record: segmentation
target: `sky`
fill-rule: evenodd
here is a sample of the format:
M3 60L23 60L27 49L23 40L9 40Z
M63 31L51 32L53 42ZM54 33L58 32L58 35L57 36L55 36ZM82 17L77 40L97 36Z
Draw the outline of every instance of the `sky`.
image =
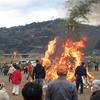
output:
M22 25L29 24L33 22L41 22L49 20L52 20L58 18L63 18L64 16L62 12L61 11L63 8L64 4L66 0L0 0L0 27L5 27L9 28L10 27Z
M71 7L73 5L74 6L79 1L84 1L82 0L70 0L71 1L73 2L72 5L69 6L65 10L65 2L69 0L67 0L0 0L0 27L5 27L7 28L16 26L29 24L35 22L41 22L51 20L53 20L57 18L64 18L66 17L67 19L67 9ZM100 2L97 6L96 4L95 7L93 9L92 15L89 16L89 23L87 24L94 25L100 25L100 10L97 9L100 9Z

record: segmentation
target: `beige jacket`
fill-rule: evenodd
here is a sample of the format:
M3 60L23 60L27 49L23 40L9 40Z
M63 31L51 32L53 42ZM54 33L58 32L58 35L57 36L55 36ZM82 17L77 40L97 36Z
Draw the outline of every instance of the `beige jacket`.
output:
M8 74L12 74L13 72L14 70L15 72L15 68L11 65L11 66L8 71Z
M9 97L5 88L2 88L0 91L0 100L9 100Z

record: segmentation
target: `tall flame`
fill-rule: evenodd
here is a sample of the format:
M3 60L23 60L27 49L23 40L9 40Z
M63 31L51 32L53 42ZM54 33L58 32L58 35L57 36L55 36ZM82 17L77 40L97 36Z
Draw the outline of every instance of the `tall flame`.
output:
M49 56L53 54L55 50L56 47L55 44L57 42L57 38L59 37L55 37L54 40L50 41L48 44L48 49L45 54L45 56L40 59L43 61L42 65L45 66L52 64L51 63L50 58L49 60Z
M66 64L68 68L68 72L66 78L68 80L73 81L74 79L74 72L77 66L80 65L81 60L82 62L82 55L83 57L84 53L82 53L80 49L84 47L85 47L84 42L85 41L88 39L86 37L82 37L80 41L76 42L74 42L69 39L65 42L62 43L63 52L58 56L60 57L55 57L57 58L52 60L52 62L49 57L50 57L50 55L54 54L56 46L57 40L58 37L57 36L54 40L50 41L48 45L48 49L45 54L45 56L40 59L43 61L43 66L47 67L46 68L46 76L45 80L52 81L50 80L55 80L58 76L56 72L57 68L58 65L61 64ZM88 73L89 76L93 78L92 75L91 75Z

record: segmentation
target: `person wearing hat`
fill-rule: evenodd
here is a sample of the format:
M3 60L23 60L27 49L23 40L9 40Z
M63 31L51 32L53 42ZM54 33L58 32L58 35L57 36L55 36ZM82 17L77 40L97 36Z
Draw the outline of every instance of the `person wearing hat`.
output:
M84 77L87 77L87 74L86 69L84 65L85 65L85 62L81 62L81 65L76 68L75 72L76 82L76 87L78 92L79 86L80 85L81 85L80 92L80 94L83 94L83 89L84 81Z
M67 70L67 66L64 64L60 64L59 66L58 64L57 71L58 78L55 80L50 82L47 87L45 100L78 100L78 97L76 87L73 83L67 80L66 81Z

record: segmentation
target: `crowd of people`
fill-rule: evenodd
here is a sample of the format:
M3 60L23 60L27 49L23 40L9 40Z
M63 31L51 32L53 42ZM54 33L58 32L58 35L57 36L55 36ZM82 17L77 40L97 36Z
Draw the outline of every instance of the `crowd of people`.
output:
M94 71L92 70L98 71L99 69L99 62L97 61L90 61L89 59L86 63L86 67L87 67L89 72Z
M78 94L79 86L81 86L80 89L80 94L83 94L84 92L84 78L87 78L86 64L88 69L89 61L88 63L84 62L80 62L82 63L75 69L75 73L74 75L76 80L76 84L73 83L73 82L66 80L67 72L68 74L68 69L67 65L63 64L59 64L57 68L57 72L58 78L55 80L48 83L45 96L43 94L43 80L45 79L46 73L45 69L42 65L40 61L37 58L36 62L36 66L34 68L30 62L27 62L29 63L25 65L27 66L22 66L21 63L17 64L11 62L11 64L1 64L0 66L1 66L0 68L4 68L1 70L0 71L1 75L8 75L8 79L9 83L11 81L13 85L12 94L13 95L19 95L19 85L21 84L22 76L22 70L24 71L24 75L26 72L27 74L26 80L28 80L30 76L32 80L32 81L25 84L21 92L24 99L25 100L59 100L78 100ZM90 100L99 100L100 92L100 80L94 80L92 83L92 85L91 90L92 94L90 98ZM0 83L0 100L10 100L6 90L4 87L4 83ZM27 69L27 71L24 70ZM97 63L99 62L94 62ZM97 66L100 64L96 65Z

